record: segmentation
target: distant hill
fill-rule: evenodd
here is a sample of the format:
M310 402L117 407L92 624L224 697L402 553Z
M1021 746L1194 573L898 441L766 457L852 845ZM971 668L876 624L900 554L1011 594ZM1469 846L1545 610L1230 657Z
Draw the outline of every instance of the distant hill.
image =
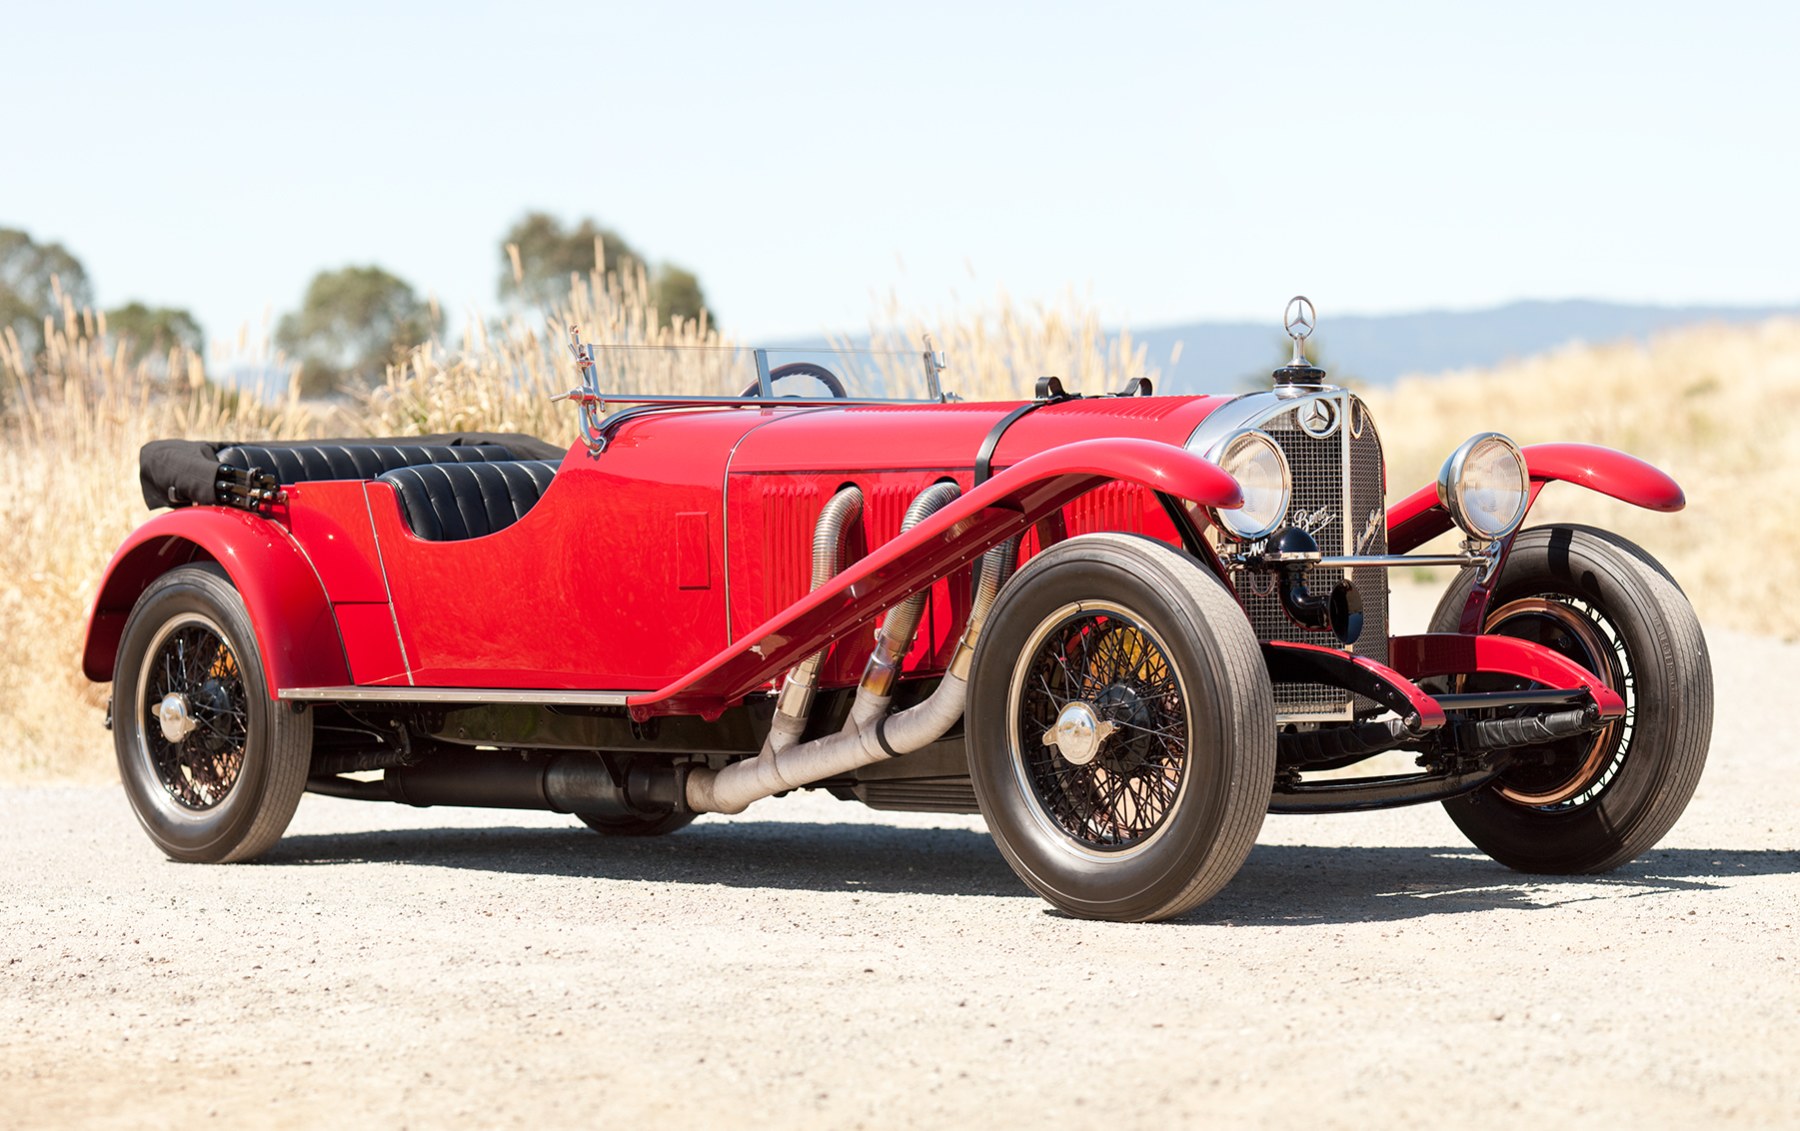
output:
M1630 339L1645 340L1658 331L1700 323L1741 323L1800 313L1800 307L1676 307L1629 305L1583 300L1523 301L1479 311L1437 311L1381 316L1335 315L1321 303L1316 353L1334 381L1385 385L1404 375L1492 365L1578 341L1601 343ZM1164 372L1158 392L1183 393L1237 390L1265 378L1289 347L1275 311L1266 322L1197 322L1132 332L1134 340L1148 346L1148 360ZM1183 343L1181 358L1172 368L1168 361L1172 346Z

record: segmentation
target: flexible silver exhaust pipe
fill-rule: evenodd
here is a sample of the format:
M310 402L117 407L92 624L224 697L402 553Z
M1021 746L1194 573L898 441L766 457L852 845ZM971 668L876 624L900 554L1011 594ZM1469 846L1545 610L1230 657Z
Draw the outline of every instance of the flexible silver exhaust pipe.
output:
M804 660L788 674L778 699L776 714L762 748L762 754L776 754L792 745L805 730L816 691L816 675L826 653L823 649ZM815 530L812 589L821 587L842 568L842 535L861 512L862 494L856 487L847 487L837 492L822 511ZM871 672L880 664L890 669L886 686L891 690L892 678L912 644L926 595L922 592L906 599L889 612L877 634L878 645L868 664ZM902 520L902 534L960 496L960 488L946 481L928 487L913 500Z
M928 594L923 590L909 597L888 611L876 635L876 646L867 663L859 684L859 691L842 729L843 733L855 733L886 712L894 687L906 656L912 649ZM932 485L915 498L904 517L901 529L904 533L960 496L960 490L955 483L944 482Z
M816 590L838 573L843 565L843 543L847 530L862 514L863 496L859 488L850 485L836 492L822 509L815 527L811 588ZM816 689L817 672L826 653L822 649L803 660L788 673L782 685L770 731L762 748L763 754L772 754L792 744L805 729Z
M783 750L769 750L716 771L696 766L687 779L685 798L689 808L697 812L739 813L756 800L851 772L867 765L921 749L942 737L961 717L966 705L967 681L975 646L993 603L1016 563L1018 540L1011 540L989 551L982 559L980 580L970 618L948 670L937 688L921 703L895 714L885 714L887 699L859 686L851 716L874 717L874 725L830 735Z

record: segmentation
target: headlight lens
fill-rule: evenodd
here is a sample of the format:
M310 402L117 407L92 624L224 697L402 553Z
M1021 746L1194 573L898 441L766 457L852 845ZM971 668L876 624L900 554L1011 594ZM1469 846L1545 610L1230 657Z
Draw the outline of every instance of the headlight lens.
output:
M1528 500L1529 481L1525 461L1516 443L1499 433L1482 433L1468 439L1444 463L1437 482L1438 497L1458 526L1472 538L1491 541L1509 535L1523 520Z
M1245 504L1237 509L1215 509L1211 512L1216 522L1234 538L1249 540L1265 537L1279 525L1287 513L1291 487L1290 471L1284 454L1272 438L1261 431L1247 430L1233 434L1222 447L1216 462L1240 484Z

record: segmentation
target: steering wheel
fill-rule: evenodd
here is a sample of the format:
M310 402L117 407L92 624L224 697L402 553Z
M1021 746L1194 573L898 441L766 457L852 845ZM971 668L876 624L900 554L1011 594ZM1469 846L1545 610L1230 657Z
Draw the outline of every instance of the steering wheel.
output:
M793 362L778 366L768 372L772 388L774 381L793 376L810 376L822 383L834 398L847 399L848 394L841 380L830 370L824 366L808 362ZM760 382L749 386L740 396L748 398L760 396Z

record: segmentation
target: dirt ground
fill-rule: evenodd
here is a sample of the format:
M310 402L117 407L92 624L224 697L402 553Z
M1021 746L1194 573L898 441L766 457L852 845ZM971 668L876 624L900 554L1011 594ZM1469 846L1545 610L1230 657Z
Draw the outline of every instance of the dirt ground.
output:
M410 809L308 797L286 839L260 864L218 868L169 864L142 837L116 787L0 789L0 1126L787 1126L1024 1125L1171 1127L1202 1120L1277 1126L1800 1126L1800 800L1783 710L1800 670L1800 645L1715 632L1719 719L1708 772L1686 817L1658 849L1604 879L1545 880L1509 873L1473 851L1436 806L1343 817L1271 817L1244 870L1218 898L1175 923L1121 927L1058 916L1015 880L975 818L894 816L811 795L772 801L655 842L609 842L557 815Z

